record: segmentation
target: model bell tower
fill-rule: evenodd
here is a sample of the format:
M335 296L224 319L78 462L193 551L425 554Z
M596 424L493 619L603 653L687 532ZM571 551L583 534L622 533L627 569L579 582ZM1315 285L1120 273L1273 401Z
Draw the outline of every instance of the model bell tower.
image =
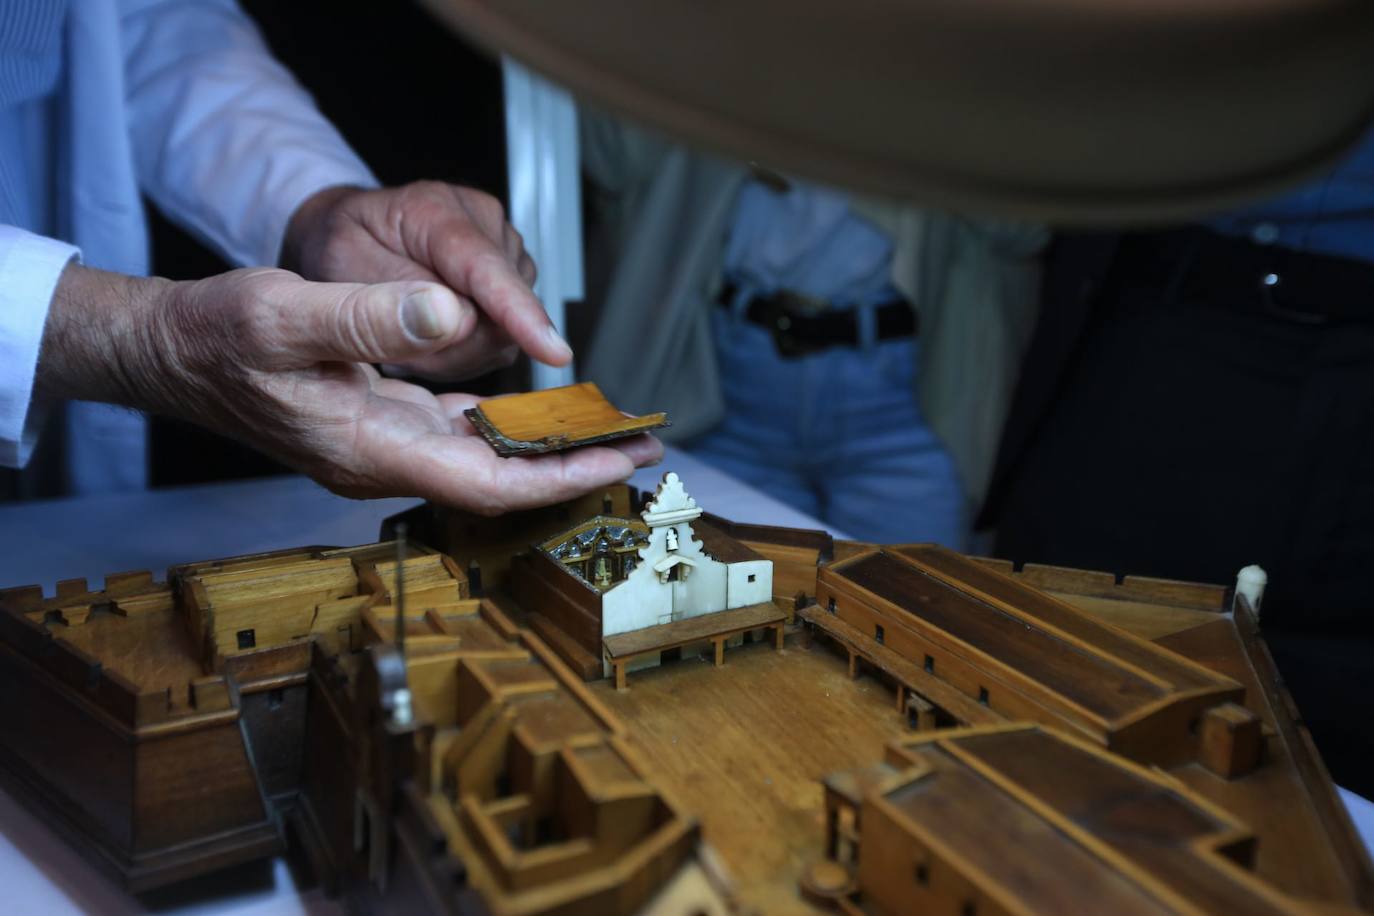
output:
M686 581L692 569L697 563L693 555L702 555L699 546L693 551L694 539L690 523L701 516L702 510L687 493L678 475L669 471L660 483L654 496L644 508L641 517L650 528L649 545L640 555L654 558L653 567L661 582Z

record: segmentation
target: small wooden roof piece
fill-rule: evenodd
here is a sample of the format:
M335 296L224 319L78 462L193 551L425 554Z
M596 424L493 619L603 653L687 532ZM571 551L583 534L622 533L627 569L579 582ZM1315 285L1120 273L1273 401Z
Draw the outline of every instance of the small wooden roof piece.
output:
M634 418L619 410L606 399L596 384L585 382L569 386L490 399L466 411L465 415L499 455L506 457L553 452L632 436L649 430L670 426L666 413L660 412Z

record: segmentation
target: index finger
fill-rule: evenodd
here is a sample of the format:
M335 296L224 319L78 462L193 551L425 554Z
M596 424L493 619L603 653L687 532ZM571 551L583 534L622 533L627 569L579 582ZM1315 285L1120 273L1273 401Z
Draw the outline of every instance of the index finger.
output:
M431 251L431 261L442 279L456 291L475 301L484 314L508 333L512 340L533 358L553 366L565 365L572 360L572 350L552 325L541 303L499 246L475 227L455 225L451 231L439 234L438 250Z

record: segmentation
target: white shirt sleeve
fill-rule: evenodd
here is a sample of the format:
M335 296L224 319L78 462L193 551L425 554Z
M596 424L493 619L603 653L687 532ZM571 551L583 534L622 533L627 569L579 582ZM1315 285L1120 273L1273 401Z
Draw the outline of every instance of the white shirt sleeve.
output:
M7 225L0 225L0 466L22 468L32 453L41 419L41 410L31 405L33 387L44 327L53 295L63 271L69 262L81 254L75 247Z
M232 0L120 0L128 117L138 178L145 191L167 216L197 235L239 265L276 265L288 220L303 201L322 188L340 185L377 186L376 179L334 128L318 111L309 95L271 55L255 25Z

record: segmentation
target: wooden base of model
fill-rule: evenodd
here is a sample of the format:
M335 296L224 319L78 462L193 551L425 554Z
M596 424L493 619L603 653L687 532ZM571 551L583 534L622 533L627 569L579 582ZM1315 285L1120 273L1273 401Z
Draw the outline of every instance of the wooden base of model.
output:
M1226 589L970 560L926 545L887 547L832 542L824 533L731 524L664 497L636 520L639 496L621 487L561 506L489 521L425 507L404 515L413 539L344 549L311 548L174 567L163 585L144 573L109 577L102 590L64 581L52 597L31 588L0 592L1 779L70 841L136 891L295 848L309 858L327 886L366 912L577 914L783 912L832 907L852 912L1273 912L1374 904L1374 874L1244 607L1232 614ZM701 590L678 589L681 617L612 633L623 607L606 599L644 561L671 588L689 565ZM730 590L763 584L770 595L730 608Z

